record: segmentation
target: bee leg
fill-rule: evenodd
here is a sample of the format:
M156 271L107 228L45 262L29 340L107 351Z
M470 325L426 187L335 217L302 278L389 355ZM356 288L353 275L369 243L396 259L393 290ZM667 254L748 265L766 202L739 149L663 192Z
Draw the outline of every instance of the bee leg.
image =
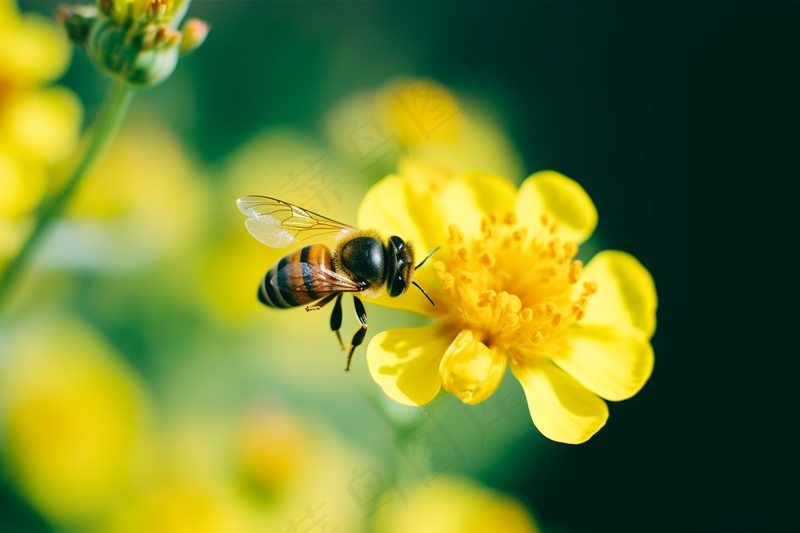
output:
M339 293L336 296L336 301L330 319L330 325L331 329L336 335L342 351L344 351L344 345L339 331L342 323L342 307L341 302L343 293Z
M340 293L333 293L318 301L317 304L307 306L304 308L307 312L320 310L323 307L332 301Z
M366 310L362 302L358 297L354 296L354 303L357 317L361 325L360 329L356 331L352 339L350 349L347 358L345 371L349 371L353 354L355 350L363 341L366 335L368 326L367 315Z

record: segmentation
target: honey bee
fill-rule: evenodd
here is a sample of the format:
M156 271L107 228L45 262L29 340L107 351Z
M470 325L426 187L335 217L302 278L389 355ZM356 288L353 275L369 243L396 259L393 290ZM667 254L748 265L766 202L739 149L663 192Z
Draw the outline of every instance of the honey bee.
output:
M342 322L342 297L344 293L353 293L356 315L360 324L351 341L344 369L349 371L354 350L364 341L368 326L366 309L357 292L367 298L374 298L386 291L392 297L401 296L413 283L434 307L434 302L421 286L413 280L413 274L438 248L433 249L419 264L414 265L415 255L412 243L394 235L384 241L378 231L358 229L281 200L264 196L250 195L237 199L237 206L246 216L245 225L250 234L262 243L274 248L284 248L296 242L328 234L336 234L337 240L333 251L324 244L311 244L288 254L266 272L258 289L258 298L264 305L274 308L290 308L305 305L306 312L318 310L335 300L330 320L330 328L336 335L342 350L344 346L339 332Z

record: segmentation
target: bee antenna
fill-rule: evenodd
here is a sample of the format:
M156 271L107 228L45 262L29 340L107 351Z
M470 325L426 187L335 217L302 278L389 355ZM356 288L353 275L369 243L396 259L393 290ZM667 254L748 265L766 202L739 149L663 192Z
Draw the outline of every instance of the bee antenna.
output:
M434 253L441 247L438 246L435 248L428 254L426 256L420 263L415 266L415 270L419 269L427 260ZM420 290L422 290L421 287Z
M412 280L412 284L419 289L434 307L435 307L435 303L422 287Z

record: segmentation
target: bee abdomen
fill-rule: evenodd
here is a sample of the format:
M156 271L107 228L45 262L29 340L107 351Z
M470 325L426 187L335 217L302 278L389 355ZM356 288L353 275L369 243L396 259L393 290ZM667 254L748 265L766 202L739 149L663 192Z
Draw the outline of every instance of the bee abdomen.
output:
M281 291L274 285L272 281L276 274L276 267L272 267L266 274L262 280L258 290L258 298L264 305L275 308L289 308L298 305L287 291ZM281 293L286 292L286 297ZM290 298L288 302L286 298Z
M311 289L314 279L312 269L303 264L303 268L294 270L289 274L287 270L281 271L286 265L293 263L301 263L316 267L332 270L331 252L326 246L317 244L308 246L287 255L267 272L259 286L258 295L259 301L270 307L277 308L287 308L306 305L322 298L326 294L318 294Z

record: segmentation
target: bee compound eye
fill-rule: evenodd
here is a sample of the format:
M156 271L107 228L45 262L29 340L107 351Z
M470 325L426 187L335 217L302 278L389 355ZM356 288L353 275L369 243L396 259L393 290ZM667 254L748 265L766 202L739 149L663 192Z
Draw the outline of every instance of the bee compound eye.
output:
M406 289L406 285L405 281L401 275L397 275L393 281L390 288L390 297L396 297L402 295Z
M395 247L397 251L401 250L405 247L405 243L402 239L397 236L392 236L391 235L390 240Z

